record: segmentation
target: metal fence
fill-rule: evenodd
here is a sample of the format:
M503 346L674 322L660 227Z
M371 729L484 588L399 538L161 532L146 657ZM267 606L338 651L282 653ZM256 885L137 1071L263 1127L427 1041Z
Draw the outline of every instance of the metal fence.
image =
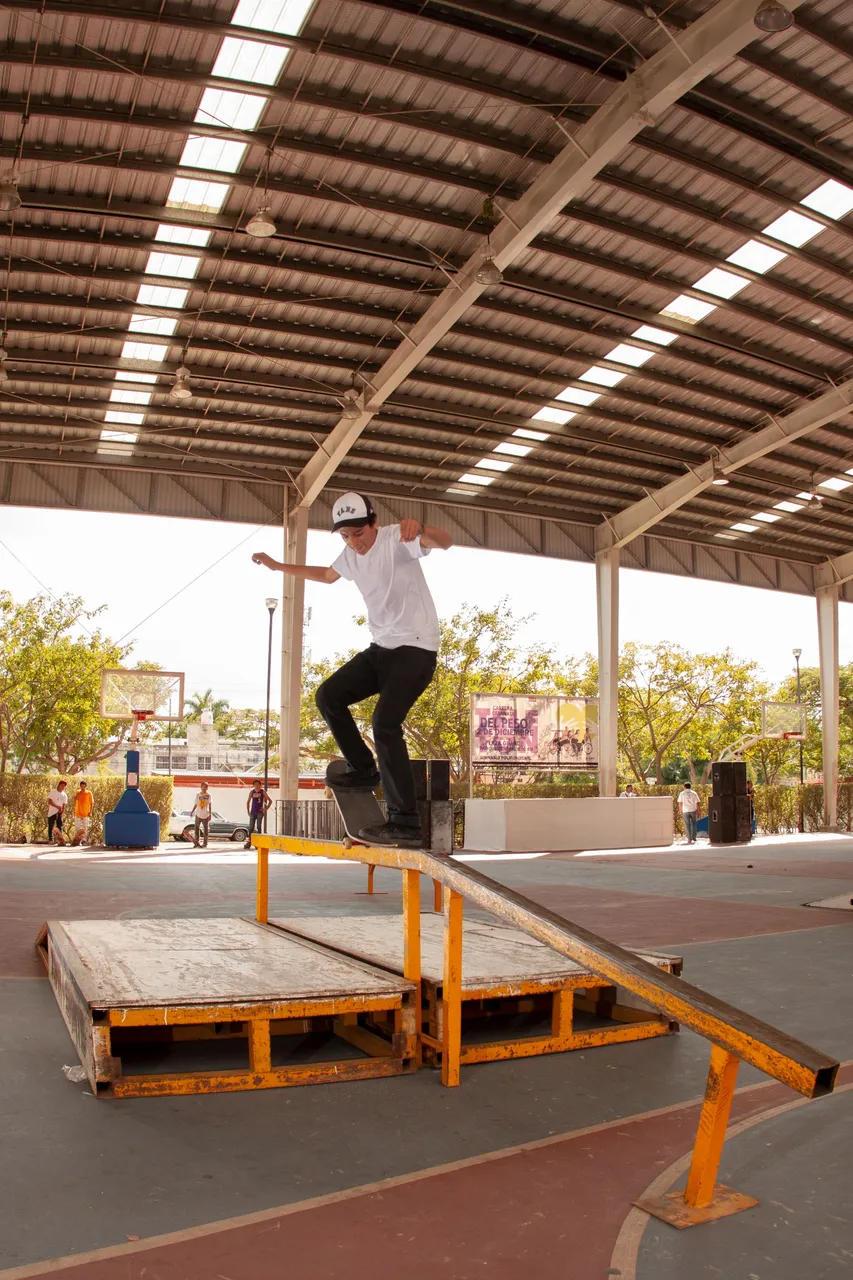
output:
M276 805L276 833L303 838L337 841L341 841L346 834L338 809L333 800L300 800L278 801Z

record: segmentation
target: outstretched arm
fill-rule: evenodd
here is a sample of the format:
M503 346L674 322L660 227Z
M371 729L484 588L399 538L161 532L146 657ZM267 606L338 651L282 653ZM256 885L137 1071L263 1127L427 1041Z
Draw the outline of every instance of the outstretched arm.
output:
M273 570L281 571L306 580L311 581L331 584L338 580L340 576L332 567L312 566L291 564L278 562L265 553L253 553L252 559L254 563L264 565Z
M453 543L447 531L435 526L428 526L419 521L412 519L406 519L400 522L400 534L402 542L410 542L418 538L425 549L449 549Z

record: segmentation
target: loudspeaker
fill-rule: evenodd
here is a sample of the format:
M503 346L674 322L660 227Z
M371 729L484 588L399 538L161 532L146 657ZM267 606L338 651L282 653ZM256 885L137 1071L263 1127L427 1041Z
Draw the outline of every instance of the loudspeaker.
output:
M451 796L450 785L450 761L445 759L428 761L429 796L432 801L446 802L450 800Z
M751 804L748 795L717 795L710 797L708 810L709 824L709 836L711 844L748 843L751 839Z
M714 796L736 795L741 796L746 795L747 791L746 784L747 780L746 765L743 761L713 762L711 771L712 791Z

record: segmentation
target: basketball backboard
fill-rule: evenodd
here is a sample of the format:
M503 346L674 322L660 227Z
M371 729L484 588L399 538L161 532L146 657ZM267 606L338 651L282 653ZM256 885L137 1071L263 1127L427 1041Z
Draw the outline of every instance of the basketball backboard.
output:
M805 738L807 731L807 707L800 703L786 703L762 702L761 737L800 741Z
M184 673L145 669L102 669L100 715L109 720L137 720L180 721L183 717L184 695Z

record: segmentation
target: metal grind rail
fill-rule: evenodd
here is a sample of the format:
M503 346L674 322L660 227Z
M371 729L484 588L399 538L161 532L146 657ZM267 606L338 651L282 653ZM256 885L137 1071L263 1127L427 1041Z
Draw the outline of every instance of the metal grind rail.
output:
M269 851L339 859L398 869L403 875L404 978L421 983L420 910L420 874L443 885L444 937L442 1083L450 1087L460 1083L462 1004L462 922L465 897L495 916L519 928L600 977L604 977L711 1042L711 1064L686 1189L652 1202L644 1201L641 1207L677 1227L722 1217L757 1204L755 1200L715 1183L741 1060L809 1098L825 1096L833 1090L839 1062L694 985L661 970L636 955L464 865L426 851L366 846L346 850L341 844L283 836L257 835L252 838L258 853L256 919L268 922Z

